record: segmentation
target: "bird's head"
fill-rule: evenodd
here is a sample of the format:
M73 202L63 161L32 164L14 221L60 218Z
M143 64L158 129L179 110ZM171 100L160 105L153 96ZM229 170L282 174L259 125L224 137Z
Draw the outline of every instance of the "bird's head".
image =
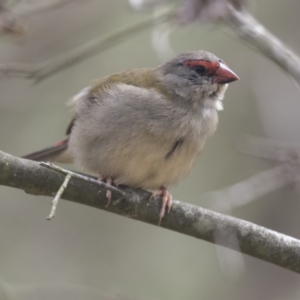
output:
M239 78L225 63L225 62L213 54L205 51L191 51L182 53L161 66L157 69L161 75L160 76L162 81L165 86L176 94L189 100L205 99L209 97L218 99L219 93L224 94L228 83L238 80Z

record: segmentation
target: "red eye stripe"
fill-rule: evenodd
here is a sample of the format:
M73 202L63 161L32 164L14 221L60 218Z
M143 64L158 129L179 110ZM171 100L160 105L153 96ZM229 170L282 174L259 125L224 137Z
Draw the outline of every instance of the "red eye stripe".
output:
M188 60L183 63L184 65L189 67L192 68L199 66L200 66L204 67L207 71L207 73L206 75L210 76L214 74L217 70L219 67L219 62L215 62L202 60Z

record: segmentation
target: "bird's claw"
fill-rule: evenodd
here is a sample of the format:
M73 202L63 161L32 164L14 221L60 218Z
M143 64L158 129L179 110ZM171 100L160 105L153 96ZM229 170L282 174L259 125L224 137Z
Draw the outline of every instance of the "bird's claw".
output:
M162 198L162 203L161 208L159 214L159 220L158 224L160 227L162 219L165 215L166 207L167 209L167 213L169 213L171 209L172 203L172 194L168 191L166 187L162 187L157 190L153 192L150 198L150 200L155 197L157 196L161 196Z
M101 176L97 179L100 181L105 182L108 187L111 186L116 186L115 182L114 184L114 179L111 177ZM111 198L112 194L110 190L108 189L107 188L106 195L108 201L105 207L108 207L109 206L111 202Z

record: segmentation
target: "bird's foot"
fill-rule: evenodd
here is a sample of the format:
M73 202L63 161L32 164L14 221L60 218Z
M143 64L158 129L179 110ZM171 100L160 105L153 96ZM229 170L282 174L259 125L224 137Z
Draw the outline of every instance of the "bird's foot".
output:
M167 211L169 214L172 204L172 195L168 190L166 187L162 186L157 190L153 192L150 198L150 200L155 197L157 196L161 196L162 198L162 205L159 214L159 221L158 225L160 226L162 218L164 217L166 209L167 207Z
M115 183L113 178L111 177L107 177L103 175L99 177L98 180L106 183L107 186L118 186ZM106 196L108 200L108 201L105 207L108 207L110 205L111 199L111 192L112 191L108 190L106 192Z

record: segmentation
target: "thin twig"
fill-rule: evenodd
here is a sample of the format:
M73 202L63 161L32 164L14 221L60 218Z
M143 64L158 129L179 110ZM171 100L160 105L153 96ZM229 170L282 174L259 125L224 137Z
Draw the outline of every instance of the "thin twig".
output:
M56 9L60 9L65 6L76 3L76 2L80 2L82 0L53 0L51 1L44 1L37 3L35 3L31 5L26 8L22 7L20 10L17 6L14 10L14 12L18 18L31 18L35 16L42 16L43 13L45 13L56 10ZM87 0L85 0L86 3Z
M289 165L283 163L270 169L256 174L249 178L243 181L234 184L226 188L220 190L214 191L208 194L210 201L212 204L211 208L221 212L231 214L233 208L245 205L252 201L260 198L267 194L280 189L294 183L298 179L294 175L295 168L293 168Z
M237 142L237 150L242 153L260 158L271 160L277 163L277 166L265 171L259 173L247 179L220 190L209 193L209 198L213 200L213 208L224 213L231 213L232 209L239 206L242 206L271 192L273 192L289 185L299 183L300 177L300 162L299 157L300 149L300 145L264 138L254 137L249 135L245 135Z
M119 43L125 39L151 26L154 21L152 17L136 24L117 31L115 33L111 33L106 36L95 39L81 46L56 57L46 62L34 65L11 63L0 65L0 74L5 75L19 77L23 77L28 79L32 79L36 82L39 82L53 75L62 70L70 67L82 61L83 60L93 56ZM169 12L157 17L157 21L160 19L171 18L174 14Z
M61 173L70 175L72 177L77 178L84 181L98 185L103 188L113 191L117 193L121 196L126 196L126 195L123 191L112 185L109 185L102 181L91 178L92 177L82 175L62 168L49 162L40 162L40 165L56 171Z
M213 0L209 1L205 0L185 0L179 13L179 20L183 23L191 22L197 19L203 22L215 22L222 20L235 32L238 38L245 41L253 48L254 48L273 61L295 79L298 84L300 84L300 58L291 49L275 36L271 33L258 21L248 12L244 1L240 0Z
M295 143L291 143L277 140L266 138L257 137L249 135L244 135L237 141L237 150L242 153L260 158L271 160L278 162L289 162L298 160L300 155L300 145Z
M224 21L235 31L239 38L244 40L274 62L294 78L299 85L300 83L300 58L281 41L275 36L271 33L259 22L249 13L244 9L239 11L231 6L233 5L228 4L230 13L225 16Z
M67 174L63 183L57 193L55 197L52 202L51 212L47 218L47 220L51 220L55 215L55 214L59 200L67 186L72 176L71 174Z
M46 13L80 1L81 0L53 0L51 1L43 1L40 3L35 3L31 5L27 5L23 3L16 3L14 4L9 2L5 3L0 2L0 34L10 34L21 35L27 32L27 24L26 20L35 16L42 16L43 13Z
M253 137L249 135L245 135L237 142L237 151L260 158L276 161L278 165L268 170L259 173L243 181L234 184L224 189L209 193L210 207L222 213L231 214L234 208L248 204L248 203L258 199L267 194L275 191L292 184L299 184L300 165L299 160L300 146L295 144L264 138ZM220 263L231 275L238 276L240 271L244 268L243 257L224 250L217 247L217 251ZM230 262L233 254L236 261L234 265ZM238 242L236 248L239 249ZM220 238L218 235L216 239Z

